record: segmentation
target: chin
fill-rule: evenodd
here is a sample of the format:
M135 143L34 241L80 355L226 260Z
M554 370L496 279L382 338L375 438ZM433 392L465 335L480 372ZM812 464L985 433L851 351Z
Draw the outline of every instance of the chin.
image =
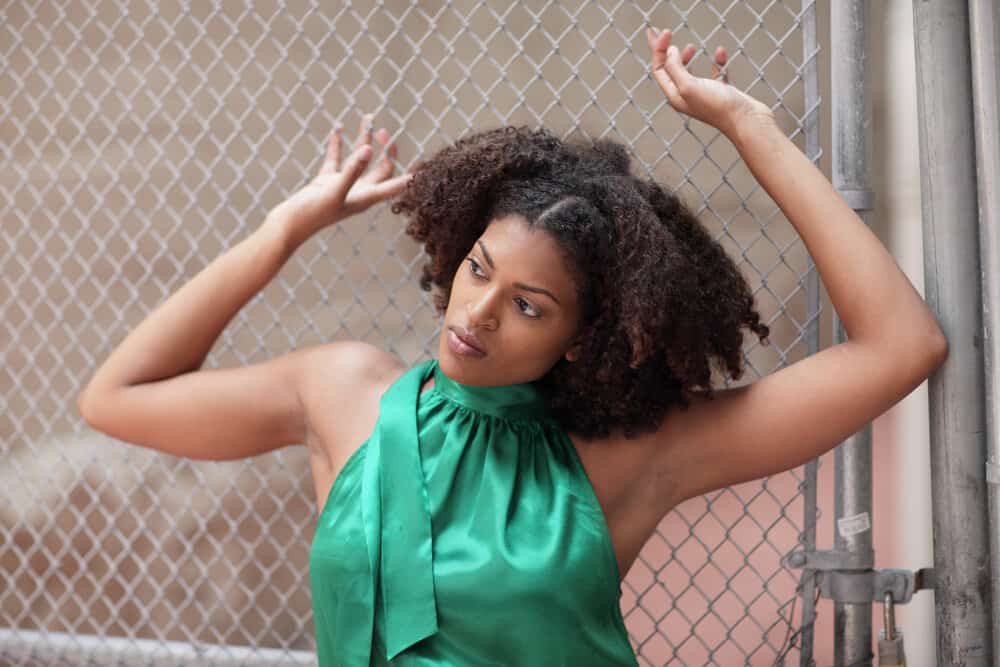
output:
M438 350L437 360L440 368L447 376L461 382L463 374L463 369L460 362L450 350L444 336L448 335L446 330L442 335Z
M474 386L491 384L490 377L493 373L487 366L480 366L485 359L465 359L456 355L448 347L447 341L442 339L442 343L439 347L437 361L442 372L449 378L459 383Z
M455 355L448 347L446 341L443 341L438 351L438 364L443 372L449 377L460 382L467 383L470 375L470 369L463 363L463 359Z

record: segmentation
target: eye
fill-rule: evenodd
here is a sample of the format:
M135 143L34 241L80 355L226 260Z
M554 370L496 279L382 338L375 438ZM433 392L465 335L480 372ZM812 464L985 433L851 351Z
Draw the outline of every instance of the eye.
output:
M531 317L539 317L540 315L529 302L520 297L516 297L515 301L518 305L519 310L527 315ZM521 307L522 304L527 307L528 311Z
M531 305L531 303L520 297L515 297L515 302L519 311L529 317L534 318L540 317L541 313ZM485 280L486 277L477 261L470 256L467 260L470 265L470 273L480 279Z
M470 263L470 272L474 275L478 277L486 277L481 271L481 266L471 257L466 260Z

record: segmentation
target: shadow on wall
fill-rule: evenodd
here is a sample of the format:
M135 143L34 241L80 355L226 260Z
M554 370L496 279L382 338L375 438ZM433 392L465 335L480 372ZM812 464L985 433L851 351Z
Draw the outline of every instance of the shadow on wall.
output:
M0 575L13 586L0 595L0 613L21 629L89 635L104 635L307 650L314 648L307 574L308 549L316 513L302 492L303 480L310 479L307 457L282 451L241 462L191 462L121 444L100 435L85 435L20 449L7 456L0 472L0 484L15 504L0 504L0 530L10 537L10 547L0 552Z

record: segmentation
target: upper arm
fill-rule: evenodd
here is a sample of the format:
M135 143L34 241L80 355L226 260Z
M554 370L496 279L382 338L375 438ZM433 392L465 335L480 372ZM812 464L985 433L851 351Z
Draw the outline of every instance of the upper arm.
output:
M910 393L942 362L947 353L947 344L926 347L929 352L907 356L850 340L825 349L747 385L716 391L713 400L701 395L686 410L678 409L669 413L657 435L655 474L662 480L669 479L669 499L664 495L665 510L689 498L714 490L792 469L824 454Z
M304 396L317 375L327 373L350 379L361 372L372 356L372 346L354 341L343 341L297 350L260 363L231 368L198 370L163 380L103 390L89 388L77 401L81 414L91 426L121 440L174 455L194 459L227 460L259 455L284 446L305 443L309 417ZM347 397L334 394L327 397L332 409L343 408Z

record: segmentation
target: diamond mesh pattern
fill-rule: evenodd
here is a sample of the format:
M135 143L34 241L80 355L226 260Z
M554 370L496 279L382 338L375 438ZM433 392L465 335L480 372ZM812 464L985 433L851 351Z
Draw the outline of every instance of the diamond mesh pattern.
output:
M216 463L183 460L132 447L90 431L77 417L74 399L98 365L131 328L312 175L333 122L342 120L350 138L364 110L397 135L403 164L474 130L504 124L544 125L560 133L610 137L629 145L641 170L676 188L741 265L772 331L772 346L747 345L748 375L762 376L817 349L819 305L816 273L799 238L723 136L674 112L647 74L646 25L675 28L679 42L699 45L695 73L707 71L706 49L721 44L730 49L730 81L772 106L783 129L815 160L819 154L816 132L815 49L803 35L815 30L813 1L529 2L389 3L168 3L93 1L8 3L0 11L0 212L0 332L0 452L0 657L13 664L107 664L115 654L122 664L242 664L255 654L268 662L310 663L314 644L306 566L316 508L305 453L295 447L245 461ZM625 580L622 607L641 664L773 664L797 655L812 620L793 617L797 581L778 559L813 534L815 517L806 516L804 499L815 493L815 465L804 477L796 471L690 500L666 517ZM208 367L251 363L303 346L340 338L367 339L413 364L434 351L439 326L428 297L415 284L421 254L385 206L314 237L232 322L208 357Z

